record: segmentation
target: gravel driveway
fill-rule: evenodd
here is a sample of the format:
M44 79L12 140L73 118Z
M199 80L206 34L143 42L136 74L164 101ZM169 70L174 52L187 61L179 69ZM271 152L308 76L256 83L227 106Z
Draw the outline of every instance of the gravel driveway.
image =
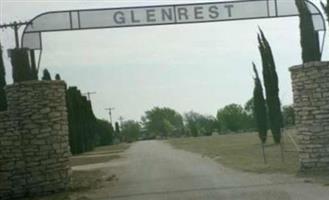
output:
M299 179L286 175L258 175L241 172L225 168L209 158L205 158L200 155L172 148L169 144L161 141L145 141L132 144L131 148L126 152L124 160L119 161L118 174L119 179L117 183L110 188L107 188L102 192L97 195L99 199L147 200L162 200L166 199L175 200L195 199L216 200L230 200L234 199L253 200L294 200L329 200L329 187L322 186L317 184L305 183L303 179ZM91 199L95 199L95 197L90 196Z

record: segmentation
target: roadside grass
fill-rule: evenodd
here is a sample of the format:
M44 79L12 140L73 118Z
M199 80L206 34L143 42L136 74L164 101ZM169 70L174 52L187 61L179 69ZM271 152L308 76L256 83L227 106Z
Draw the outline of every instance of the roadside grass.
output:
M297 174L298 168L298 154L293 144L289 138L285 136L284 145L284 162L282 162L280 145L275 145L271 136L269 135L265 150L267 160L267 164L264 163L262 153L260 141L256 133L241 133L239 134L233 134L223 135L204 137L190 138L172 139L168 141L170 144L176 148L181 149L200 154L209 157L226 166L231 168L249 172L262 173L276 173ZM295 130L289 130L289 133L295 138L294 134Z
M129 144L117 144L119 145L104 146L95 148L93 151L84 153L79 155L72 156L70 159L70 163L71 167L81 165L94 164L108 162L112 160L120 158L119 152L120 153L124 151L128 148L129 148Z

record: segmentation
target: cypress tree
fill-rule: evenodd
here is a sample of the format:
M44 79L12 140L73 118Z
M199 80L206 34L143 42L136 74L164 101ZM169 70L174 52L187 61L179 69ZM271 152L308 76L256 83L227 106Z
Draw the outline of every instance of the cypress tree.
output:
M47 81L53 80L51 78L51 76L48 70L46 69L43 70L43 75L42 80Z
M120 133L120 127L118 122L115 122L115 131L116 133Z
M7 109L7 105L6 96L4 88L6 85L5 72L5 68L2 55L2 47L0 43L0 111L5 111Z
M112 143L112 134L113 132L112 127L104 126L104 123L100 123L95 116L92 109L91 102L87 100L86 96L83 96L78 88L74 87L70 87L67 91L67 101L69 125L69 139L72 153L77 154L92 150L97 144L102 144L104 145ZM102 137L105 133L110 137Z
M319 44L319 39L318 34L315 30L313 22L312 15L305 1L303 0L295 0L295 3L299 12L300 24L301 43L302 51L302 57L303 63L309 62L312 61L319 61L321 60L321 56Z
M72 154L76 154L78 152L78 148L76 144L77 138L76 132L75 119L75 110L74 106L75 106L74 100L75 102L73 90L71 87L66 91L67 113L68 111L69 134L69 139L70 147Z
M55 80L61 80L61 78L59 74L56 74L55 76Z
M266 104L263 93L263 89L256 66L253 62L253 69L255 74L254 83L255 84L254 89L253 96L254 110L254 114L256 122L260 140L261 140L262 144L265 144L267 139L267 128L268 130L267 123L267 117Z
M262 30L260 30L260 34L258 34L259 48L262 59L263 73L263 77L266 94L266 100L268 108L268 112L271 130L275 143L279 144L281 140L281 129L283 126L282 120L281 105L279 97L278 77L277 74L274 60L272 51L270 46Z
M118 122L115 122L115 131L116 137L120 139L121 142L122 140L120 133L120 127Z
M28 52L28 50L23 48L17 48L11 50L11 63L13 68L12 73L13 79L15 83L17 82L21 82L26 81L33 80L32 72L30 66Z

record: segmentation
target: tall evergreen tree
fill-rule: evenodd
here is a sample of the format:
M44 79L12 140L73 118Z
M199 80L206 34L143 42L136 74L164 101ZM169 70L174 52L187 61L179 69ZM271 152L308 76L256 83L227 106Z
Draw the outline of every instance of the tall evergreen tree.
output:
M315 30L313 22L312 15L305 1L303 0L295 0L295 3L299 12L300 20L300 31L301 39L302 55L302 59L304 63L312 61L320 61L321 59L321 54L319 44L319 38L318 34Z
M259 75L255 64L253 62L253 69L255 74L254 83L255 83L253 95L253 102L254 106L253 107L253 111L256 121L258 131L260 140L263 144L266 143L267 137L267 128L268 130L267 121L267 115L266 104L263 93L263 89Z
M33 80L32 71L30 65L28 53L28 50L23 48L17 48L11 50L11 63L13 68L12 73L13 79L15 83L17 82L21 82L26 81Z
M118 122L115 122L115 135L117 139L118 137L121 142L123 138L121 137L120 132L120 127Z
M259 48L262 59L263 73L263 77L266 94L266 100L268 108L268 112L271 130L275 143L278 144L281 142L281 129L283 126L281 109L281 105L279 97L279 93L278 78L272 51L270 45L261 29L259 35L258 33Z
M51 78L51 76L48 70L46 69L44 69L43 74L42 80L47 81L53 80Z
M120 132L120 126L118 122L115 122L115 131L118 135Z
M95 116L92 109L91 102L87 100L87 98L81 94L80 90L76 87L69 87L66 94L69 126L69 140L72 154L77 154L92 150L96 145L105 145L112 144L113 140L113 133L114 133L112 125L108 122L103 120L98 120Z
M5 68L2 55L2 47L0 43L0 111L5 111L7 109L7 105L6 96L4 88L6 85L5 72Z

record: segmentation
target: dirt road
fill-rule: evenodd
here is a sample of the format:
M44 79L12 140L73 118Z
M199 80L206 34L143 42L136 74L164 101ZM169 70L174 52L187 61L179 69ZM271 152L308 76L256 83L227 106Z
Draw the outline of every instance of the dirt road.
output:
M288 200L292 199L301 200L308 200L312 199L317 200L327 200L329 196L329 187L308 183L304 183L304 179L299 179L286 175L258 175L240 172L225 168L208 158L203 157L200 155L174 149L170 145L160 141L146 141L132 144L131 148L126 152L125 157L121 160L113 162L118 162L116 166L116 173L119 179L111 188L105 188L87 196L92 199L112 199L135 200L162 200L166 199L175 200L195 199L216 200L236 199L251 200Z

